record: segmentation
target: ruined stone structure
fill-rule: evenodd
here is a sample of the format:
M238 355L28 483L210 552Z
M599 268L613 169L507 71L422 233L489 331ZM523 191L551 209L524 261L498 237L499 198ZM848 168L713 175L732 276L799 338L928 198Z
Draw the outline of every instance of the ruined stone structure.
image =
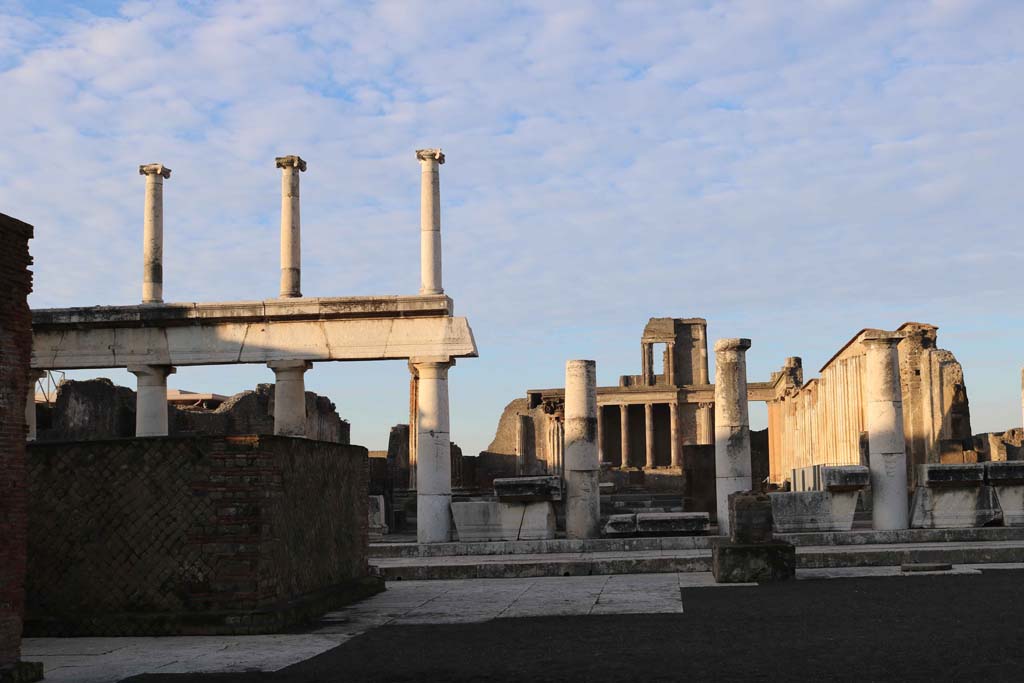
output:
M32 287L32 274L28 269L32 262L27 244L33 235L33 227L0 213L0 350L0 680L34 681L42 677L42 666L20 662L20 649L25 598L24 585L25 580L28 524L28 492L26 470L27 405L34 406L35 382L28 370L31 347L31 321L27 299ZM26 396L32 399L26 404Z
M859 332L822 367L820 377L802 385L790 386L769 404L769 424L772 482L779 484L791 479L792 470L815 465L867 465L868 440L866 372L867 346L864 339L880 331L867 329ZM973 460L969 407L962 369L951 352L936 347L937 327L928 324L906 323L896 330L900 383L901 411L905 441L907 477L913 487L917 466L928 463L965 462Z

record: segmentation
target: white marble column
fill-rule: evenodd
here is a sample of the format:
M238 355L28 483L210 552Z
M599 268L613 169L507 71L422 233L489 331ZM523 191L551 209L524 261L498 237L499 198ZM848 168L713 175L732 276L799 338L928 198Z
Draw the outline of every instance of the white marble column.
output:
M415 366L418 378L417 417L417 537L419 543L436 543L449 541L451 537L451 467L448 372L454 361L447 359L414 359L410 360Z
M142 303L163 303L163 273L162 269L163 253L163 180L170 177L172 170L158 163L140 165L138 172L146 177L144 216L143 256L144 266L142 293Z
M895 334L880 332L869 332L861 339L865 349L865 379L864 392L866 425L868 433L869 457L873 512L873 528L877 530L896 530L909 528L909 504L905 438L903 424L902 398L897 347L901 337Z
M566 529L567 539L597 538L600 534L599 469L597 444L596 362L591 360L569 360L566 365L565 406Z
M629 467L629 461L630 449L628 404L619 404L620 418L621 462L620 466L624 469Z
M274 411L274 434L283 436L306 437L306 424L307 420L304 375L312 366L311 362L302 360L271 361L266 365L275 372Z
M301 297L301 246L300 215L300 172L306 171L307 165L297 154L275 158L276 167L282 169L280 255L281 265L280 298L292 298Z
M682 468L682 461L679 428L679 409L678 402L674 401L670 405L670 412L671 466L674 468Z
M168 436L167 377L175 372L175 368L171 366L145 365L129 365L126 370L137 376L136 416L136 437Z
M751 490L752 484L749 422L745 353L751 346L751 340L741 338L719 339L714 347L716 357L715 390L715 454L717 510L719 533L724 536L729 533L728 496L734 492Z
M25 419L27 427L26 441L35 441L37 437L37 428L36 405L35 397L36 395L36 388L38 380L45 376L45 371L30 369L28 375L28 380L29 378L25 409Z
M644 407L645 409L645 469L652 470L655 466L655 449L654 436L653 405L647 402Z
M421 164L421 282L420 295L434 295L443 293L442 280L442 267L440 223L439 165L445 163L445 156L440 149L421 149L416 151L416 156Z

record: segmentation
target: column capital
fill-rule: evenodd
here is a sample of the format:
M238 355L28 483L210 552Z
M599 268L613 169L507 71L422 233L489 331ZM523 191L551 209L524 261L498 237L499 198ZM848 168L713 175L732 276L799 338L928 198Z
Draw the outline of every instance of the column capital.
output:
M748 350L751 346L751 340L747 338L724 338L716 341L714 347L714 351L716 352L731 350Z
M147 176L158 176L167 179L171 176L171 170L162 164L158 163L152 163L139 166L139 174Z
M279 371L299 370L306 371L312 368L312 362L304 360L280 360L276 361L269 361L266 366L276 372Z
M150 377L165 378L170 375L176 373L176 367L167 365L134 364L125 366L127 371L139 377Z
M307 162L297 155L287 155L289 156L275 157L275 163L277 168L298 168L298 170L303 172L307 170Z
M439 164L445 163L445 156L440 148L433 149L429 148L425 149L420 149L416 150L416 158L421 161L428 161L435 160Z
M862 343L868 345L880 345L889 346L897 344L904 338L903 334L896 332L888 332L881 330L867 330L861 338Z
M714 406L714 402L699 402L697 406L701 409L712 409Z

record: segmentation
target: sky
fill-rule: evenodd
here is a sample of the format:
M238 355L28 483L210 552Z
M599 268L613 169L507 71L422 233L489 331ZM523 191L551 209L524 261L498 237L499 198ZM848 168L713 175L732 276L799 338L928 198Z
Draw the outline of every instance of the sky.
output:
M470 455L488 447L503 407L531 388L562 386L566 359L595 358L601 386L640 370L640 333L649 317L705 317L710 339L749 336L748 377L763 381L790 356L802 356L807 379L862 327L894 328L908 320L939 325L939 345L954 352L964 368L975 433L1021 425L1022 310L1024 131L1024 3L968 1L531 2L109 1L90 3L0 1L0 210L36 226L33 308L132 303L140 301L143 180L137 165L159 161L174 170L164 188L166 301L254 300L278 295L280 178L273 157L298 153L309 163L302 177L303 291L306 296L413 294L419 287L419 147L442 147L448 160L441 170L444 288L474 330L481 357L459 361L450 373L452 438ZM353 443L385 449L390 426L408 420L408 368L401 362L319 364L306 375L308 389L329 396L352 425ZM270 369L254 365L177 369L170 387L230 394L273 379ZM72 376L102 375L134 387L133 376L114 370ZM764 406L752 405L752 425L764 427Z

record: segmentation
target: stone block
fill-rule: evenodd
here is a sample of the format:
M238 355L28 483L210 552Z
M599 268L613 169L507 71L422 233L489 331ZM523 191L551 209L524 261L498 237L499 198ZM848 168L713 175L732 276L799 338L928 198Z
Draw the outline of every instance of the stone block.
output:
M912 507L910 524L911 528L931 529L980 527L1000 517L999 501L993 487L983 485L965 486L943 484L938 486L918 486L915 491Z
M821 466L821 488L832 493L858 491L868 486L870 482L870 469L863 466Z
M599 485L599 491L601 495L610 495L614 494L616 490L616 486L614 482L601 482Z
M1005 461L1003 462L988 462L983 465L985 472L985 479L990 485L1017 484L1024 484L1024 461Z
M738 492L729 495L728 502L730 519L731 539L734 543L757 543L772 541L772 505L768 495L754 492Z
M383 495L372 495L368 497L368 534L372 537L379 537L387 534L389 530L386 521L386 513L385 500Z
M708 512L666 512L664 513L639 513L635 515L637 533L646 536L664 536L699 535L706 532L710 524L710 517Z
M551 502L510 503L495 501L471 501L467 502L452 502L451 507L460 542L532 540L550 539L555 537L555 514L554 507Z
M616 514L609 516L604 528L604 535L610 537L632 536L636 534L637 530L637 514Z
M561 481L558 476L531 476L527 477L496 478L492 481L495 494L501 502L557 501L562 499L562 490Z
M805 491L768 494L771 500L773 528L776 533L790 533L824 531L848 531L852 528L859 490L838 492L824 491Z
M918 481L919 485L931 488L944 487L976 487L982 485L985 479L985 470L983 464L926 464L919 467L919 476Z
M791 544L779 541L764 543L737 543L729 541L721 541L712 547L712 571L717 583L761 583L786 580L795 578L796 556L795 547Z
M1004 526L1024 526L1024 462L1015 461L989 462L984 465L985 469L986 480L993 489L1001 512Z

